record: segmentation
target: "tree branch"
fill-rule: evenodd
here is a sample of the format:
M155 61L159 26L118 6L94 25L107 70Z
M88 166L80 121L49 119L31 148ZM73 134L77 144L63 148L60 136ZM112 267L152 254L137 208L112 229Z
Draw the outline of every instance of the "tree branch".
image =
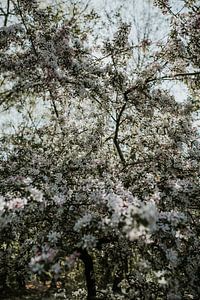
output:
M127 101L123 104L123 105L116 120L116 125L115 132L113 140L118 153L121 161L125 166L126 162L122 151L118 140L119 129L121 120L121 118L126 107ZM127 95L126 96L127 98Z
M168 76L166 75L159 78L152 78L147 80L146 83L155 82L155 81L164 80L177 80L178 77L183 77L196 76L200 75L200 71L196 71L198 72L181 73L178 73L171 76L170 75Z
M59 118L59 113L55 102L54 97L51 90L49 91L51 98L51 100L55 114L57 118L58 120Z
M6 11L4 15L5 17L4 22L4 26L7 26L9 14L10 14L10 0L7 0L7 7Z
M36 49L34 43L32 36L30 33L30 31L27 26L23 15L22 11L20 7L19 1L17 1L18 8L19 14L21 18L22 24L24 25L26 32L26 33L28 36L34 53L38 58L38 54Z

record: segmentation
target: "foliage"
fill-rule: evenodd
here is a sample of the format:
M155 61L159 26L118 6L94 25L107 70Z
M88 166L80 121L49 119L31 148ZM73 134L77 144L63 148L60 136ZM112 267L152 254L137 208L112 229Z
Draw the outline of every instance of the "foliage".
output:
M95 29L101 22L97 13L81 3L62 4L43 6L38 1L14 0L7 2L7 9L1 8L4 26L0 28L1 106L3 110L16 109L22 117L14 129L1 133L0 198L0 289L6 297L12 290L26 289L30 281L50 282L51 288L64 293L75 299L151 299L197 299L200 294L199 269L199 177L199 133L193 122L194 102L198 101L199 79L199 14L198 1L184 1L183 8L175 15L169 1L154 1L171 20L171 29L166 43L157 45L156 50L152 50L150 38L145 37L134 46L130 41L131 24L127 24L121 17L115 35L99 41ZM165 80L185 82L191 92L187 102L177 102L173 94L162 85ZM143 57L144 64L134 64L134 51L139 51Z

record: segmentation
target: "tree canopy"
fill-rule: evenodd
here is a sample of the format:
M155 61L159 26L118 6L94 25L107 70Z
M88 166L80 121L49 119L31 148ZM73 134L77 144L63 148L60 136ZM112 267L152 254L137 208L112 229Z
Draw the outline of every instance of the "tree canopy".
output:
M200 237L199 209L200 181L200 149L198 128L194 122L199 108L200 50L200 9L198 0L183 0L176 11L171 1L156 0L153 5L163 13L162 17L170 27L166 31L167 37L155 42L150 35L151 24L156 21L148 16L144 32L140 31L136 23L128 23L118 10L103 18L85 1L54 1L48 5L36 0L8 0L0 6L2 25L0 29L0 107L2 112L18 113L18 121L2 127L0 139L0 291L7 300L13 292L30 291L43 281L45 294L53 289L55 297L74 299L198 299L200 295L200 261L199 257ZM166 83L180 83L188 89L187 100L177 99ZM113 26L112 34L104 36L99 33L108 26Z

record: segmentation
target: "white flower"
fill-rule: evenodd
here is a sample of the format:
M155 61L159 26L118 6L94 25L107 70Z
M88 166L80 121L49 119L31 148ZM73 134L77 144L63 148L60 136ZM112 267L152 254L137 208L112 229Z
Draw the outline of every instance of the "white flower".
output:
M77 221L74 227L74 230L78 232L79 230L80 232L80 229L85 227L89 225L92 219L92 215L90 214L85 214L84 216Z
M130 230L127 234L127 236L131 242L132 241L137 240L143 236L145 236L147 231L146 227L145 227L142 225L138 226L140 227L135 227Z
M34 199L35 200L39 202L42 202L43 200L43 193L39 190L36 188L32 188L32 187L28 189Z
M56 204L60 205L64 204L66 200L66 196L62 194L57 194L59 195L55 195L53 198L53 200Z
M124 208L124 204L125 204L123 199L118 195L113 193L111 193L107 195L108 207L110 208L116 213L118 212L120 215L120 211L121 213L123 206Z
M163 275L167 272L163 270L161 271L156 271L158 272L155 271L154 273L157 278L159 278L163 276Z
M24 208L24 207L27 203L27 199L23 198L15 198L11 200L7 203L8 210L9 209L13 209Z
M166 285L167 283L166 279L163 277L161 277L158 281L159 284L162 285Z
M47 238L48 236L48 241L52 243L56 243L60 237L60 233L53 231L51 233L50 231L48 235Z
M28 185L32 183L32 179L30 177L26 177L28 178L25 178L22 180L25 185Z
M3 196L0 196L0 210L1 212L4 208L6 203Z
M96 246L96 241L97 243L96 237L90 234L86 235L84 235L82 239L81 246L84 248L88 248L86 249L91 248L92 248Z
M50 3L50 1L46 1L48 0L44 1L41 0L37 2L39 2L39 9L46 9L46 8Z

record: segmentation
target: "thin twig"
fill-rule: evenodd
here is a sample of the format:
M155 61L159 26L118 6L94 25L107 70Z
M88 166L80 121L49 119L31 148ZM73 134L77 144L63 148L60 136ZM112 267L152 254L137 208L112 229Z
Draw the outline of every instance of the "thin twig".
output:
M167 75L160 77L148 79L146 82L147 83L163 80L177 80L178 77L183 77L196 76L200 75L200 71L196 71L198 72L181 73L178 73L171 76L169 75L168 77Z
M4 25L5 26L7 26L8 19L10 12L10 0L7 0L7 9L5 14Z
M30 31L27 26L23 15L22 11L20 7L19 1L17 1L19 14L21 18L22 22L23 26L24 25L26 32L28 36L33 50L36 56L38 56L37 50L36 50L32 36L30 33Z

